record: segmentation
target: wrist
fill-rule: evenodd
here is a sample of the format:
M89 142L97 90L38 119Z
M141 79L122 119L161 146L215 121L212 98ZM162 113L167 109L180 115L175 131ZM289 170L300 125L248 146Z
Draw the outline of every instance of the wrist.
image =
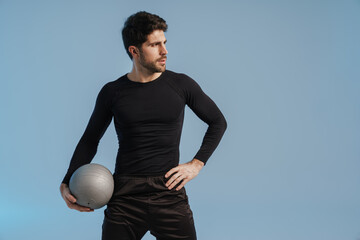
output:
M198 169L199 167L199 171L204 165L204 163L203 162L199 160L194 158L191 162L193 163L191 164L194 164Z
M64 189L69 188L69 186L67 184L63 183L61 183L60 188L61 193Z

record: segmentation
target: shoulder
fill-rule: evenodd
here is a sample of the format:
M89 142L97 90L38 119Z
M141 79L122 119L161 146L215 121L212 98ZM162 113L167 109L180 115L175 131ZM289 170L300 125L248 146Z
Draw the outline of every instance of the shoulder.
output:
M126 80L126 75L124 75L122 76L117 79L106 83L106 84L101 88L106 90L108 91L112 91L110 90L116 89L125 85L126 85L127 81Z
M186 89L194 87L198 87L198 85L196 81L192 78L186 74L182 73L172 72L174 71L167 70L166 73L169 79L173 80L180 88L182 88Z
M193 101L193 99L203 95L203 92L201 88L197 82L193 79L187 75L183 73L176 73L171 71L167 71L166 73L168 77L166 78L171 79L170 81L174 82L178 89L180 89L181 94L184 98L187 104L191 104Z
M126 77L126 75L123 75L117 79L106 83L107 84L104 84L100 91L101 94L104 94L109 95L116 94L116 92L127 84Z
M118 79L108 82L107 83L103 85L98 94L98 101L101 101L107 104L111 104L112 103L115 96L116 96L120 89L122 89L125 84L126 86L126 81L125 77L126 75L123 76L118 78Z

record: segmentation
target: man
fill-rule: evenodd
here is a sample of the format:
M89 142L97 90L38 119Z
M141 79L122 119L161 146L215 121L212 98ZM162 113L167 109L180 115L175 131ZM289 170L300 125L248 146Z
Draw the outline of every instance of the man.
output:
M69 208L85 212L90 212L94 210L76 204L76 199L71 194L68 187L69 180L73 172L79 167L90 162L96 153L98 144L113 118L119 142L119 146L114 175L115 187L113 195L105 211L102 239L141 239L148 230L158 239L196 239L196 235L192 213L184 187L187 182L196 177L219 143L227 126L226 120L214 102L205 94L194 80L185 75L166 70L167 53L165 33L167 29L167 23L159 16L144 12L139 12L127 18L122 33L125 48L133 63L132 71L116 80L108 83L99 92L94 110L86 129L76 148L67 173L60 187L61 194ZM209 125L201 146L199 150L190 162L179 165L179 146L184 114L185 105L189 106L197 116Z

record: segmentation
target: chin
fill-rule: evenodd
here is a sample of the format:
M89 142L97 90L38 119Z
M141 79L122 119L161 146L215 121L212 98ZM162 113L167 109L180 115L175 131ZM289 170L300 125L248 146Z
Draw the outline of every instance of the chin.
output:
M164 67L157 68L157 72L165 72L166 68L166 66L162 66Z
M146 69L148 69L148 71L155 73L160 73L165 72L166 68L166 65L154 65L156 64L152 65L145 66Z

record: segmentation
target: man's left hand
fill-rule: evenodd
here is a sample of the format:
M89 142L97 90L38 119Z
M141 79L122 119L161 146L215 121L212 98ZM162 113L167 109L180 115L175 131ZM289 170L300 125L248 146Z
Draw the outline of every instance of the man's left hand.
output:
M193 160L187 163L178 165L177 167L173 168L166 173L165 177L168 178L172 175L172 177L167 181L166 186L170 190L176 186L177 184L181 182L181 183L176 189L177 191L181 189L181 188L185 186L185 184L197 176L204 165L205 164L201 161L197 159L193 159Z

